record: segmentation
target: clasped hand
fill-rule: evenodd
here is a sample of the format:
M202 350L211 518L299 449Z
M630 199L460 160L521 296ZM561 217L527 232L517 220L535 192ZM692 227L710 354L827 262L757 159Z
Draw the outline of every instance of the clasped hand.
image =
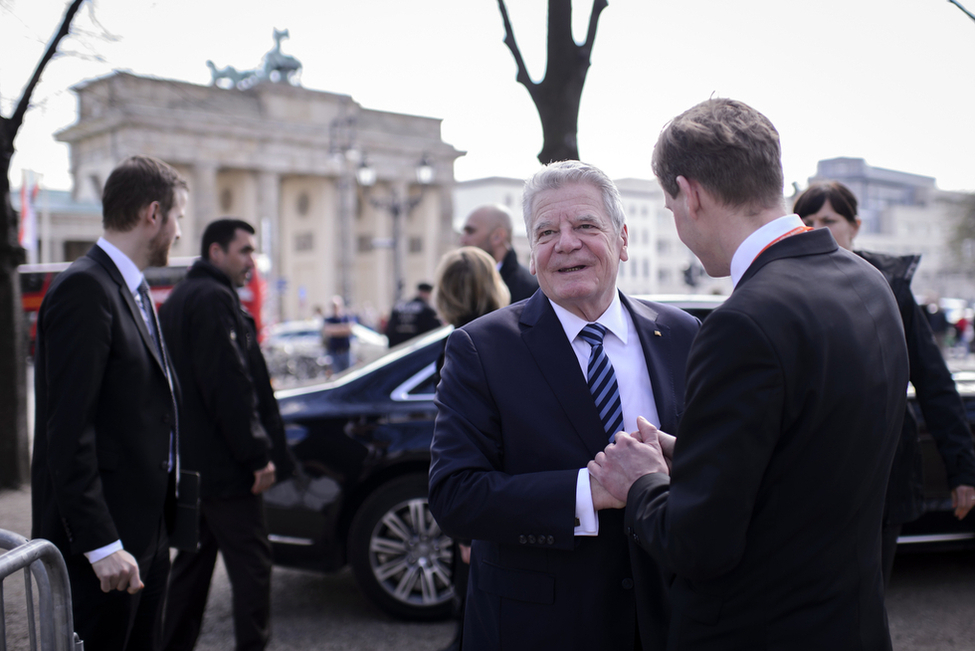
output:
M594 506L598 511L604 508L623 508L630 488L637 479L647 474L659 472L669 474L675 438L659 430L642 416L637 421L638 431L631 434L624 432L616 433L615 442L610 444L591 461L587 465L590 477Z

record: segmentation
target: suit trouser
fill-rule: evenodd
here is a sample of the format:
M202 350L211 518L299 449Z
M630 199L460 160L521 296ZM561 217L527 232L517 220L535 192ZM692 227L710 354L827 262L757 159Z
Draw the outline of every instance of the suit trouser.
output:
M882 526L882 545L881 552L882 568L885 590L889 585L897 544L897 539L900 534L902 528L902 524L890 524L885 521Z
M162 609L170 563L168 543L164 521L160 519L158 529L147 549L137 560L144 589L133 595L123 591L102 592L98 578L84 555L73 555L65 558L71 587L72 606L75 629L87 649L96 649L102 651L148 651L159 648L159 635L161 628Z
M202 624L209 589L218 550L222 554L232 589L236 647L238 651L262 650L267 646L270 630L270 584L272 559L263 510L263 499L259 496L247 495L242 497L202 499L200 506L200 548L198 552L179 552L174 562L167 595L163 627L164 647L167 651L190 651L196 643Z

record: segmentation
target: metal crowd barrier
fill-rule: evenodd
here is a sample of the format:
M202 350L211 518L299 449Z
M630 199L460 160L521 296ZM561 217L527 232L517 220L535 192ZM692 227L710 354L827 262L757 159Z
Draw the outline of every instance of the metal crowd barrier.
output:
M74 631L70 587L65 563L58 549L47 540L39 539L30 541L15 533L0 528L0 549L10 550L0 556L0 651L6 651L6 626L2 582L8 576L19 570L24 569L25 593L30 647L32 651L83 651L83 643ZM38 646L31 576L37 585L40 632L40 648Z

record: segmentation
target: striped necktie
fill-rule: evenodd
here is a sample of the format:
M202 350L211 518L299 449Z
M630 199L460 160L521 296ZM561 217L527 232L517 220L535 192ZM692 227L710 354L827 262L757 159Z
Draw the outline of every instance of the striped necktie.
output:
M605 430L612 442L615 433L621 430L623 426L622 406L616 376L612 365L603 348L603 339L607 330L602 324L590 323L583 328L579 336L591 346L587 375L589 389L594 399L596 407Z

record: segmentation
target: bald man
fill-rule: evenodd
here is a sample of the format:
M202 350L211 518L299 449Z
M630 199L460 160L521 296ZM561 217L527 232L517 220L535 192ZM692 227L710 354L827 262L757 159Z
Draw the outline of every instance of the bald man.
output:
M509 290L512 303L528 298L538 289L538 281L527 269L518 262L516 253L512 246L512 219L510 213L504 206L493 204L475 209L467 218L459 241L462 246L475 246L491 254L498 264L498 270Z

